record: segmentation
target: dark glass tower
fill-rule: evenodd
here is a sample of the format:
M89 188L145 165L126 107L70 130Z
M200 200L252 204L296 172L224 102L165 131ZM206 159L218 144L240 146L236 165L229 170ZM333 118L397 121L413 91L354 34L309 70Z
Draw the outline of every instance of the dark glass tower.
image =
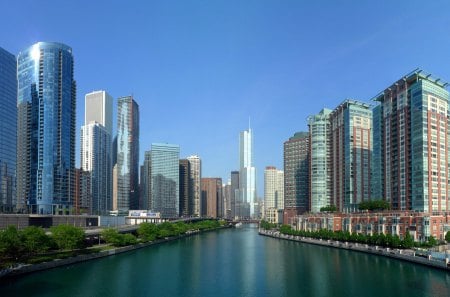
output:
M22 208L26 206L29 212L43 214L65 214L70 213L73 201L74 187L76 99L76 84L74 80L74 61L71 48L64 44L51 42L39 42L18 54L18 107L17 194L17 205Z

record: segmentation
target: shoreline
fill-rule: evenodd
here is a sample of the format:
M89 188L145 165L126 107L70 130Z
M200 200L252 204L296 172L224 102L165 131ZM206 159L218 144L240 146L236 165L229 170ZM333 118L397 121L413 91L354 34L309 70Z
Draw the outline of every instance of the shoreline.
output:
M429 256L426 258L420 256L416 256L414 251L387 248L365 244L327 240L317 239L305 237L281 234L279 231L269 231L260 229L257 234L264 236L297 242L341 249L366 253L406 261L417 264L419 264L443 270L450 272L450 263L449 258L442 260L436 260Z
M13 268L8 268L0 271L0 280L4 279L17 277L36 272L55 268L84 262L97 259L120 254L154 245L156 245L200 234L207 232L221 229L230 228L230 226L222 226L214 229L202 230L197 232L187 233L172 237L168 237L163 239L158 239L150 242L140 243L133 245L113 248L95 253L70 257L63 259L56 259L52 261L33 264L25 264L21 266Z

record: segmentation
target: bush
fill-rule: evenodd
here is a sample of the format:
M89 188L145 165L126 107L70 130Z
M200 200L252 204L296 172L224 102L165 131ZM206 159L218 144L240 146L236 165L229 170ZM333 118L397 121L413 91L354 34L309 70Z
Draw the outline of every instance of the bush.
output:
M150 241L152 241L156 239L158 233L158 229L156 225L151 223L145 223L147 222L140 224L138 230L137 228L137 233L140 239L145 242Z
M50 231L52 232L52 237L59 249L75 249L83 247L85 236L84 232L81 228L69 225L60 225L51 227Z
M45 252L50 249L52 245L51 238L47 235L46 235L44 230L40 227L33 226L29 226L24 229L20 232L21 241L23 242L24 250L28 255L33 255Z

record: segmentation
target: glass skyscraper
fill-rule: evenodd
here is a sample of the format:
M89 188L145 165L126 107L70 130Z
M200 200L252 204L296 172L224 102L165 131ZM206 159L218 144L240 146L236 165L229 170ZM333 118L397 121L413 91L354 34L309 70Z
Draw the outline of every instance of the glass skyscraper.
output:
M255 215L254 205L256 201L256 170L253 164L253 137L252 130L250 129L240 132L240 148L239 152L240 154L240 175L239 173L240 181L239 185L240 187L240 197L241 207L240 211L241 217L248 218L254 217Z
M61 43L45 42L39 42L19 53L18 58L18 108L17 193L18 207L24 208L26 204L29 212L43 214L65 214L70 213L73 199L74 187L76 116L76 84L74 80L74 61L71 48Z
M16 202L15 196L16 152L17 115L17 68L16 59L14 55L1 48L0 49L0 109L2 112L0 119L0 212L11 212L15 207Z
M158 143L151 144L151 195L153 211L161 213L161 217L166 218L173 218L179 216L179 153L180 149L178 145Z
M117 146L117 171L116 175L117 181L117 209L121 211L127 211L131 209L137 209L139 206L139 151L139 109L138 105L132 96L118 98Z

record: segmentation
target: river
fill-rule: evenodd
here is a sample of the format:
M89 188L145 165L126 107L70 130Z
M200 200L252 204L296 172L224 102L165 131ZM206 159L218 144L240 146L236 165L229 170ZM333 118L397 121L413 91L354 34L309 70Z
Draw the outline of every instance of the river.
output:
M213 231L126 253L83 263L36 273L0 282L0 296L8 297L17 296L152 296L277 296L359 296L434 296L450 296L450 273L436 269L397 260L367 254L276 239L257 235L256 226L247 225L239 229L229 229Z

